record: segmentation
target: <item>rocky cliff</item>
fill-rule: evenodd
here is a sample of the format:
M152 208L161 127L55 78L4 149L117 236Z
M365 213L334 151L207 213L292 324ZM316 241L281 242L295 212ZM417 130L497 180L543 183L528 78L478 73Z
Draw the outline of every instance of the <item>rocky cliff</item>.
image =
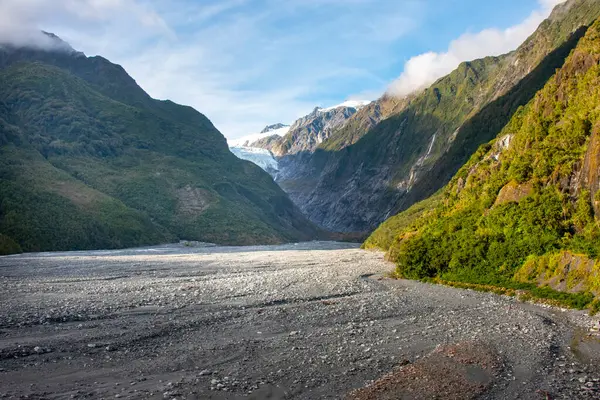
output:
M334 131L343 127L348 123L352 116L368 102L355 102L357 103L344 104L324 109L317 107L309 114L295 121L288 132L282 139L278 146L274 146L273 153L278 157L296 154L302 152L313 152L317 147L328 139Z

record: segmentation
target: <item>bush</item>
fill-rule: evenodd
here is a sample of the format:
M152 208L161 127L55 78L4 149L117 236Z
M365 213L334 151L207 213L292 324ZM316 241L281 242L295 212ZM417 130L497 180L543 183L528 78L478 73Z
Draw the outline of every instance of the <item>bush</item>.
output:
M22 250L18 243L16 243L13 239L6 235L0 233L0 255L4 255L17 254L22 253Z

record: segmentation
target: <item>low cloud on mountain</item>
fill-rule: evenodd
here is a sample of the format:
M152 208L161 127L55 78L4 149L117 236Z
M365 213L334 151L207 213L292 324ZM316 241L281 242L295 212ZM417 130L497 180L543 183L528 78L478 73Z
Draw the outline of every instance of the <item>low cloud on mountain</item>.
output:
M532 12L530 16L520 23L503 30L492 28L475 33L466 33L451 42L446 52L429 52L413 57L406 62L404 71L397 80L392 83L388 89L388 93L396 96L401 97L428 86L457 68L461 62L489 56L504 54L517 48L527 37L531 35L543 20L547 17L555 6L566 0L538 0L540 8Z

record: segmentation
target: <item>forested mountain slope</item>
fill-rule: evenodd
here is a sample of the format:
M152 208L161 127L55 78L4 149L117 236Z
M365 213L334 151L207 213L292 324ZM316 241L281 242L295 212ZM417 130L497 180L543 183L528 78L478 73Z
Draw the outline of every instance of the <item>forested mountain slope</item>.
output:
M240 160L230 153L224 138L206 117L190 107L181 106L169 101L157 101L148 96L122 68L100 57L87 57L60 41L60 46L48 51L0 46L0 234L0 242L13 252L17 243L24 251L59 250L123 247L185 239L230 244L273 243L312 239L320 232L305 218L268 174L252 163Z
M365 246L389 247L389 257L397 262L399 275L413 278L438 277L444 280L506 285L525 283L547 285L554 289L573 292L588 292L600 296L600 264L597 260L600 255L600 20L597 20L587 31L565 63L527 105L519 108L495 140L482 146L458 172L440 194L386 221L366 242Z

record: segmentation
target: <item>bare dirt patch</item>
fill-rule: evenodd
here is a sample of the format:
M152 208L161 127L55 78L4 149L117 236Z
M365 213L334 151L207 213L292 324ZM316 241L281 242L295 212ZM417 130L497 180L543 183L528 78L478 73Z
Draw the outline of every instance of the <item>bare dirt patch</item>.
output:
M365 388L354 391L348 395L347 400L430 399L460 400L473 399L487 390L498 375L502 364L501 358L485 344L467 342L454 345L440 346L425 357L413 363L402 366L381 378Z

